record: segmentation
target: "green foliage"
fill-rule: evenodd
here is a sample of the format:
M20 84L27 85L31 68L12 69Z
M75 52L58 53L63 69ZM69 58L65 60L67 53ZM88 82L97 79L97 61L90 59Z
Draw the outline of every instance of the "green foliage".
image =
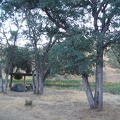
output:
M74 33L74 29L73 32L73 36L71 38L67 39L62 42L56 43L56 44L51 50L49 56L49 60L51 68L51 72L54 74L58 73L59 74L63 74L67 73L72 74L85 74L89 75L92 74L92 69L94 65L94 57L95 57L93 52L92 51L93 43L92 39L88 38L83 34L84 35L78 35Z
M15 54L15 63L17 68L19 69L19 68L26 71L26 73L30 73L32 68L30 67L32 67L31 64L31 59L29 50L26 48L19 48L18 52Z
M2 60L7 62L5 63L6 67L5 70L7 73L8 69L8 65L12 64L11 73L16 66L17 70L21 69L26 71L26 73L30 73L32 68L31 65L31 59L29 51L27 48L19 48L16 46L10 46L4 49L4 60Z

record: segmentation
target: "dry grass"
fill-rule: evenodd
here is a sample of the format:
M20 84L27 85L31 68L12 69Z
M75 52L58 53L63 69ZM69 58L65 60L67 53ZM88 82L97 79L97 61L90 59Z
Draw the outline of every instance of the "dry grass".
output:
M89 107L86 97L85 93L84 92L69 90L58 90L51 88L45 88L44 95L40 96L39 95L35 95L31 92L19 93L11 91L8 91L8 94L0 94L0 120L120 120L120 113L119 115L120 109L120 96L116 95L106 94L104 94L104 107L103 111L99 112L94 110L90 110ZM33 101L32 106L25 106L25 100L28 99L29 99Z

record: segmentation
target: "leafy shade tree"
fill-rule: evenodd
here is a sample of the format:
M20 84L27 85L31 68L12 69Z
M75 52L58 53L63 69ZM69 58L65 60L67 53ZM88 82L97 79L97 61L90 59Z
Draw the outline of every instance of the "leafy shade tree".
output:
M73 1L75 2L69 1L64 1L66 6L67 6L66 9L66 10L70 11L67 8L75 8L80 12L80 16L79 18L81 22L80 25L81 27L86 29L87 30L91 30L87 32L90 32L92 35L92 37L94 41L94 46L93 48L95 52L96 58L95 57L96 71L96 85L95 94L93 95L92 93L87 95L90 105L91 108L97 108L100 110L102 110L103 106L103 54L105 49L118 41L119 41L120 35L119 37L120 32L119 29L117 29L119 26L120 2L120 1L116 0L101 0L103 1L91 0L85 1L81 0L83 1ZM46 6L44 10L48 16L51 21L58 27L64 29L64 30L66 33L67 37L75 36L73 35L75 34L71 34L70 29L72 29L70 25L66 23L68 23L66 18L64 18L65 14L60 12L60 7L56 8L51 8L48 6ZM86 89L86 92L90 92L87 86L89 84L84 84ZM82 76L85 78L82 80L88 79L87 76ZM57 14L58 17L53 17ZM72 24L71 25L75 22L75 19L74 19ZM81 35L81 32L78 32L79 35ZM56 10L57 12L57 13L55 12ZM67 26L67 27L64 26L68 25ZM68 62L70 60L69 58Z
M19 73L21 69L22 70L23 70L27 72L28 73L30 73L32 70L31 59L29 51L27 48L20 48L16 46L12 45L14 46L9 46L6 48L4 48L3 53L4 56L3 57L2 62L4 65L6 75L9 76L9 73L15 72ZM8 82L8 78L5 82L5 87L4 91L5 93L7 92ZM17 78L19 77L15 76L13 76ZM19 79L21 77L20 75Z
M42 94L43 92L43 90L44 82L46 78L50 71L50 69L48 65L47 67L48 53L49 51L56 41L58 39L54 39L53 37L58 31L52 22L51 25L49 19L47 19L46 15L42 11L40 7L41 6L40 3L39 5L40 1L35 1L27 0L29 1L20 0L19 2L16 0L9 0L11 1L7 1L2 4L2 8L8 13L14 13L15 11L20 13L22 14L22 18L21 18L25 24L26 28L23 31L24 36L28 39L32 50L33 50L32 54L34 63L35 63L34 65L36 73L36 83L35 83L36 88L34 92L36 94ZM41 36L46 36L48 41L44 45L42 42L43 37ZM42 3L44 3L44 1L41 2Z
M34 92L36 94L43 94L43 92L44 82L47 76L49 75L50 71L50 67L48 65L48 53L49 51L55 43L57 39L54 39L53 37L58 30L54 27L50 27L52 28L48 27L52 25L49 24L49 20L44 16L38 13L42 10L38 9L33 10L27 9L29 10L23 12L25 12L26 23L27 29L24 33L25 33L25 35L29 41L33 51L33 54L31 54L35 57L33 58L34 62L34 65L36 74L36 78L35 85L36 86ZM43 39L43 35L46 36L47 40L45 44L42 43Z
M120 7L118 4L120 3L120 2L116 0L117 1L110 0L112 1L104 1L106 0L100 1L95 1L91 0L89 2L91 9L91 13L93 20L93 27L94 25L93 33L94 37L95 35L96 49L96 87L95 94L94 98L95 106L96 107L101 110L103 106L103 54L105 49L112 44L117 43L115 42L119 41L119 31L116 29L119 27L118 24L119 23L117 19L119 15ZM114 26L114 24L117 24L117 26ZM115 29L113 32L112 28Z
M6 49L3 50L3 55L4 55L2 60L6 67L5 72L6 73L5 84L4 92L6 93L7 91L8 83L8 79L9 73L13 71L12 67L13 69L14 54L15 56L15 50L16 48L14 44L13 46L9 45L9 49L10 47L9 51L8 49L4 50ZM3 60L4 59L6 60Z
M8 80L9 73L12 68L12 66L14 58L14 52L16 45L15 47L18 37L20 37L19 35L20 23L19 25L18 20L16 16L16 12L13 13L13 14L10 12L8 13L5 11L3 9L1 9L0 14L0 26L1 24L0 30L1 38L0 36L1 42L2 43L7 44L4 46L11 47L12 45L12 49L10 49L9 54L11 51L11 55L10 57L9 55L10 59L7 59L6 64L8 65L7 68L6 74L5 87L4 92L7 92ZM12 24L6 24L6 20L8 23L8 21ZM2 8L2 4L1 3L1 8Z
M65 40L66 41L56 43L54 47L51 50L49 56L49 61L51 68L51 74L63 74L67 73L70 74L74 74L81 75L83 79L84 85L88 99L90 106L92 106L94 105L94 101L92 96L92 92L89 84L88 77L93 74L94 74L95 60L95 56L93 48L94 42L92 38L84 32L84 33L81 34L83 35L79 35L74 33L74 36L70 38ZM87 37L88 36L90 37Z

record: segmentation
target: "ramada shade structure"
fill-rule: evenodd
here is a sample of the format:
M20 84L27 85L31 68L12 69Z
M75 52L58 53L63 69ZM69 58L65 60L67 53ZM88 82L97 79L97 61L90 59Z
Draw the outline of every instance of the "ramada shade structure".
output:
M9 86L11 90L12 86L13 78L15 75L20 75L24 77L24 89L26 87L25 82L25 77L28 76L33 76L33 74L29 73L9 73L10 77L10 81Z

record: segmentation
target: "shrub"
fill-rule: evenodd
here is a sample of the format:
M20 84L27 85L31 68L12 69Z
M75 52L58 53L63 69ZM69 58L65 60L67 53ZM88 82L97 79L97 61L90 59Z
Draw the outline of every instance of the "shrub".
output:
M25 102L25 106L31 106L33 101L30 99L26 99Z

